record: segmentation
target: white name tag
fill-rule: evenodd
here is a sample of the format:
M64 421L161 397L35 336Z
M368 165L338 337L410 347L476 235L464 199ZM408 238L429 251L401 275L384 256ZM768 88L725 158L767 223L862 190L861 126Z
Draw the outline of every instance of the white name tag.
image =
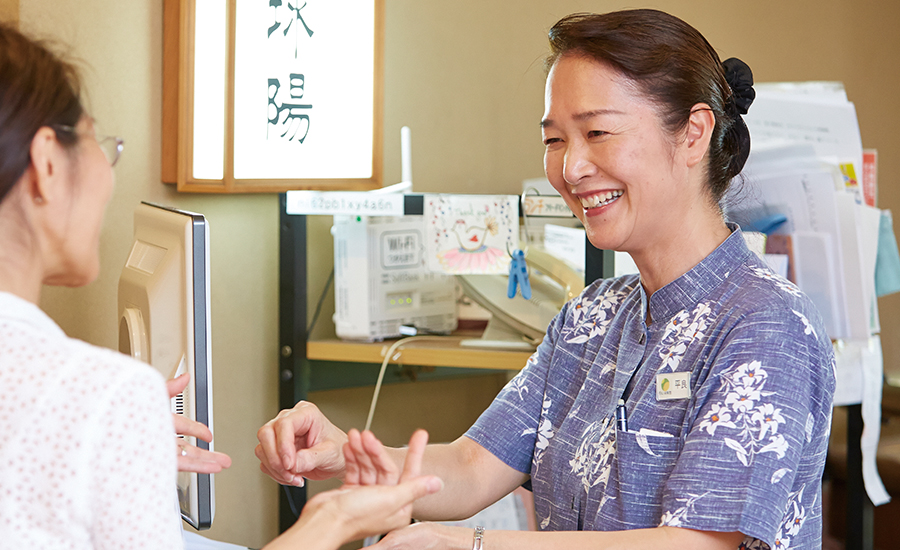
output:
M669 373L656 374L656 397L658 401L663 400L685 399L691 397L690 382L690 372L675 372Z

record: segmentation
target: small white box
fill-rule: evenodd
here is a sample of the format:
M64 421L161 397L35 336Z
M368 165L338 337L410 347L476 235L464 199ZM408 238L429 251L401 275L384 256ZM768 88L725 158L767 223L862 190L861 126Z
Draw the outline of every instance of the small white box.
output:
M332 231L334 240L335 282L335 312L334 319L337 337L371 341L400 336L400 325L410 325L422 330L441 333L454 331L457 325L456 284L453 276L427 270L425 262L424 231L422 216L386 217L335 216Z

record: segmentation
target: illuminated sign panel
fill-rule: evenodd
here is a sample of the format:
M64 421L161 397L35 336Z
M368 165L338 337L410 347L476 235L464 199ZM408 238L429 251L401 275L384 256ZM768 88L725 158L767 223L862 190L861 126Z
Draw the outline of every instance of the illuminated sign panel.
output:
M295 189L368 189L380 187L382 106L381 99L383 0L166 0L164 75L163 181L178 184L179 190L222 192L262 192Z

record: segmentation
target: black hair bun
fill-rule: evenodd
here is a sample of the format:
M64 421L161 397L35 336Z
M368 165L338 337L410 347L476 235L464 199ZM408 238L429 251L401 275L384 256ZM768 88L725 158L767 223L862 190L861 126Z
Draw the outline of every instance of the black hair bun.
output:
M731 97L726 100L725 107L726 113L732 118L732 122L728 137L732 140L735 146L735 152L729 166L728 177L733 178L741 172L749 156L750 150L750 133L741 115L746 115L756 95L753 85L752 71L747 64L736 58L729 58L723 62L726 80L731 89Z
M752 72L748 65L742 61L736 58L729 58L723 62L726 80L730 87L732 92L732 97L727 103L732 104L739 115L747 114L749 108L756 96L753 86L753 79Z

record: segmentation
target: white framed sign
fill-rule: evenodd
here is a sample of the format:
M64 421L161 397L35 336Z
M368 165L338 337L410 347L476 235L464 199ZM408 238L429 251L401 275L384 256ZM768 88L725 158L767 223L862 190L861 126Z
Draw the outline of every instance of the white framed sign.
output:
M264 192L294 189L369 189L381 187L383 36L383 0L166 0L164 29L166 48L164 67L163 181L178 184L179 191Z

